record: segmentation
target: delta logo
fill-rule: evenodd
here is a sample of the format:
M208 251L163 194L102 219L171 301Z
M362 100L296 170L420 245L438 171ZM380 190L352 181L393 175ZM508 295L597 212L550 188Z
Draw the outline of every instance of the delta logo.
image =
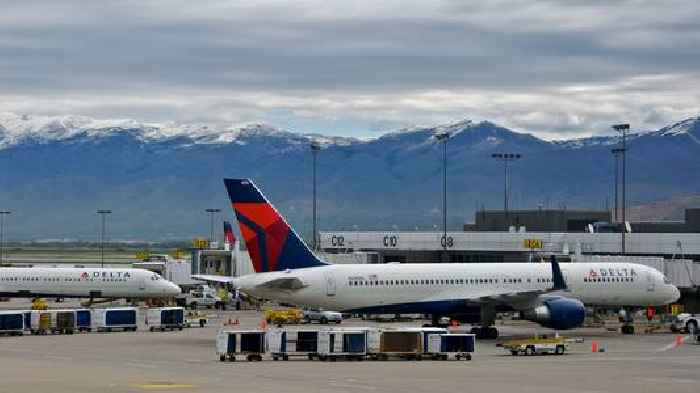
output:
M637 275L636 271L632 268L629 269L625 268L617 268L619 269L611 268L602 268L596 271L595 269L590 269L587 276L588 278L611 277L636 277Z
M85 272L81 273L80 278L82 280L86 280L91 278L109 278L124 279L131 278L131 274L128 272L117 271L105 272L97 272L88 273L90 272Z

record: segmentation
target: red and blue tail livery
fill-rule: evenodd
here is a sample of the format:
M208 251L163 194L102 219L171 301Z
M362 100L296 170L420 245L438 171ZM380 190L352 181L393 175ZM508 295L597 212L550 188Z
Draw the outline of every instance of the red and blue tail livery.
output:
M224 230L224 234L225 242L229 244L234 245L236 241L236 239L230 222L224 220L223 224Z
M253 263L256 273L279 271L290 269L307 268L327 265L318 259L263 195L250 179L223 179L239 224L241 233Z

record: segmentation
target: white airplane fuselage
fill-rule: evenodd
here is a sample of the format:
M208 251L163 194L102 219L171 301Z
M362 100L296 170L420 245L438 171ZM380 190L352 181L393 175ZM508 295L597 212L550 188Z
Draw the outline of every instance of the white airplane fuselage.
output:
M545 291L552 286L552 271L549 263L475 263L471 264L392 264L336 265L248 275L238 278L234 284L243 291L255 297L277 300L306 306L345 311L428 313L432 310L456 309L471 302L464 300L484 298L484 302L498 303L501 296L505 299L520 292L539 290ZM668 304L678 299L679 291L659 271L643 265L627 263L561 263L561 269L568 288L563 296L577 299L589 306L656 306ZM267 288L260 284L284 277L297 277L303 285L302 289L286 290ZM533 304L522 304L520 308L515 300L511 304L517 309L528 309Z
M180 293L180 288L173 283L164 279L160 275L144 269L122 268L0 268L0 296L7 297L47 297L108 298L140 298L173 297Z

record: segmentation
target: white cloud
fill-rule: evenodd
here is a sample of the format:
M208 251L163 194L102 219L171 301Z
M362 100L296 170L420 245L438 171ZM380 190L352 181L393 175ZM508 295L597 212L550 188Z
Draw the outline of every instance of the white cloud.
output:
M239 2L144 1L94 2L21 1L5 7L0 16L0 110L36 114L74 114L108 118L135 118L142 121L171 121L205 123L220 126L249 122L261 122L333 134L376 135L377 130L420 124L437 124L465 118L489 120L550 139L608 133L608 124L625 119L640 129L652 129L697 113L700 102L700 73L697 68L700 4L692 0L554 1L501 0L477 3L460 1L412 2L394 0L381 2L275 1Z

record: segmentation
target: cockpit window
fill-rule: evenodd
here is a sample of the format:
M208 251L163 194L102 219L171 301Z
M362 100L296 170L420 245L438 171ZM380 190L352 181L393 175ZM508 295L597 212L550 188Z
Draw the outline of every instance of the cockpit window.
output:
M151 276L151 280L155 281L159 280L163 279L161 278L163 277L158 274L154 274Z
M663 278L664 283L667 284L671 284L672 282L669 278L664 275Z

